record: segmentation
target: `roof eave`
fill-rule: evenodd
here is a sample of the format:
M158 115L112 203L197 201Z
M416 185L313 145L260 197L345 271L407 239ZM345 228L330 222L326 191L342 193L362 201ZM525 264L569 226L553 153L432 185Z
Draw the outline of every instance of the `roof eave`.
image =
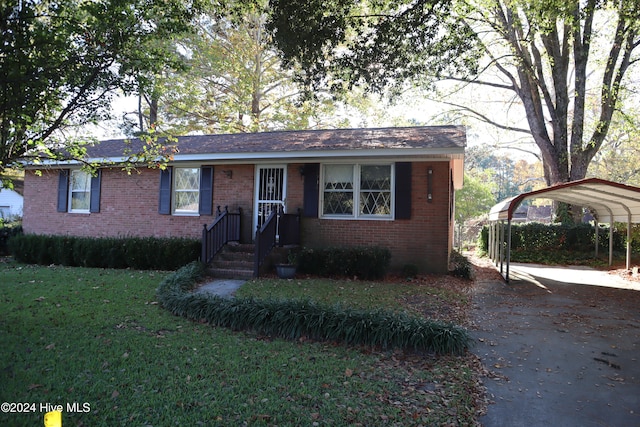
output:
M341 159L376 159L380 158L391 159L399 159L408 158L418 160L426 160L438 158L447 159L464 159L464 146L454 148L439 148L435 149L409 148L376 149L364 150L331 150L321 151L315 150L275 152L223 153L185 154L174 154L171 163L189 162L216 163L241 163L270 161L289 162L296 161L301 163L330 159L334 160ZM122 164L130 159L122 157L88 158L87 163L110 164ZM63 162L57 161L43 162L37 165L28 165L31 167L76 165L82 162L71 160Z

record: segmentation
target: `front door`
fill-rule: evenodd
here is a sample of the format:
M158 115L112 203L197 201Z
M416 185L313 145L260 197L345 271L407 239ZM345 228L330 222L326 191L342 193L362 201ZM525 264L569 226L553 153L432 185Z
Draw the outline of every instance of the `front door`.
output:
M285 207L286 189L286 167L282 166L258 166L256 173L254 220L254 230L258 227L262 225L273 211Z

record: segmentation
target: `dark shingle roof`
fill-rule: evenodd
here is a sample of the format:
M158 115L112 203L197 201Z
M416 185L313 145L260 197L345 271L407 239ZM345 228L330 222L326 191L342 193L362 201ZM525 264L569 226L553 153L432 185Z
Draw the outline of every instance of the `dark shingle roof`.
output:
M450 150L457 152L466 146L466 134L464 126L430 126L424 127L377 128L321 130L285 131L254 133L186 136L179 137L177 144L180 155L229 154L237 153L240 159L244 153L257 153L298 152L313 151L319 155L327 151L351 150L402 149ZM88 155L92 158L109 158L120 157L127 146L124 140L107 140L89 149ZM138 140L132 140L128 146L133 151L138 150L142 143Z

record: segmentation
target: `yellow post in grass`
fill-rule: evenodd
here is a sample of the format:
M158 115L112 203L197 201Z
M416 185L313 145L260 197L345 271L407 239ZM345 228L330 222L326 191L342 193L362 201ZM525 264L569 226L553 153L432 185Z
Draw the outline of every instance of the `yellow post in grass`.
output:
M62 427L62 412L58 411L53 411L45 413L44 418L44 427Z

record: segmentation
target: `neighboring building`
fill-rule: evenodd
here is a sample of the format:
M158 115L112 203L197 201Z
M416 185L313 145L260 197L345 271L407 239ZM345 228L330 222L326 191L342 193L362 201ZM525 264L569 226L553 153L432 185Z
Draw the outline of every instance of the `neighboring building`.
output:
M81 170L78 164L71 163L49 166L36 175L35 168L27 168L25 179L23 226L25 233L88 236L143 236L200 238L204 224L214 220L218 206L234 211L242 209L241 241L252 242L256 228L274 207L282 206L286 212L301 211L301 245L313 248L336 246L381 246L390 249L392 267L398 269L413 263L423 272L446 272L453 242L454 192L462 186L464 150L466 143L465 128L458 126L427 127L297 131L179 137L177 144L178 152L165 170L142 168L130 175L116 167L101 168L98 175L93 177ZM90 160L122 161L124 140L104 141L89 150ZM126 146L135 148L138 140Z
M14 184L14 189L2 188L2 184L0 181L0 219L9 220L20 218L23 214L23 195L21 194L23 187L23 181L16 181Z

